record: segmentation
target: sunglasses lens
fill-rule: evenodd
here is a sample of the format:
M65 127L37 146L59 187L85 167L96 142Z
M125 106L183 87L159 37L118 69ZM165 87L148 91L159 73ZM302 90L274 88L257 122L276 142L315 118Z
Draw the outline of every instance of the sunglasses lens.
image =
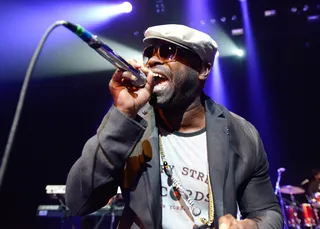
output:
M176 54L177 48L177 46L176 45L167 43L168 44L164 44L160 46L160 57L166 60L170 60L170 61L174 60Z
M149 46L145 48L143 54L143 63L146 64L153 55L154 54L154 50L153 46Z

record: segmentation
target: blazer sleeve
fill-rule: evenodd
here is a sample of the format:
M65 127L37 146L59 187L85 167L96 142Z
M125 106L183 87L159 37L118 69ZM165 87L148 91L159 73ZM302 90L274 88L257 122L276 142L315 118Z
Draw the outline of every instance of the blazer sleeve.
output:
M119 111L116 107L112 106L108 113L104 118L96 134L85 143L82 154L78 160L74 163L69 172L66 183L66 205L71 211L73 215L85 215L93 212L106 205L109 199L117 194L117 189L120 184L121 175L127 159L131 154L136 145L140 140L148 123L139 117L135 120L129 118Z
M243 186L241 191L238 197L239 206L241 213L244 218L252 219L256 221L259 229L283 229L283 217L280 208L279 203L276 197L271 183L270 178L268 173L269 165L262 141L258 133L255 128L251 126L253 133L256 151L255 158L255 167L254 171L252 175Z

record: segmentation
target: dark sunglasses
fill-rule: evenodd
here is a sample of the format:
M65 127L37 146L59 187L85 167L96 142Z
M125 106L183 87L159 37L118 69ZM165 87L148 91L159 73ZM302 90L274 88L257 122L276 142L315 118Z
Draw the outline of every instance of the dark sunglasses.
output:
M163 43L165 44L157 45L151 45L144 48L143 53L143 61L145 65L149 60L151 58L156 55L159 58L164 62L166 63L168 62L172 62L176 61L176 57L178 52L179 47L177 45L170 43Z

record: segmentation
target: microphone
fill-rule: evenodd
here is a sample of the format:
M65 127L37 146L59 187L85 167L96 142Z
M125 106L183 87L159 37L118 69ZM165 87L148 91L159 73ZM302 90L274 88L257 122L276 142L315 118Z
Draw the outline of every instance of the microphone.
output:
M285 170L287 169L280 167L282 168L280 168L277 170L278 172L279 173L287 171Z
M126 61L108 46L101 41L96 35L94 35L82 27L83 26L77 25L69 22L65 22L67 23L63 24L65 27L74 33L78 36L92 48L96 51L103 57L116 67L123 70L128 71L129 71L136 77L131 82L132 85L138 87L142 87L145 85L146 81L146 75L141 71L136 69Z

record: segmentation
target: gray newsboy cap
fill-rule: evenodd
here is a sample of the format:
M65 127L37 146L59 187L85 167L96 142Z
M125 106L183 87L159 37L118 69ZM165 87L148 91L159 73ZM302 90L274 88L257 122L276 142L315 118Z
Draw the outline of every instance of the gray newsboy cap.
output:
M204 63L208 63L212 66L214 61L215 55L217 51L217 43L207 34L184 25L174 24L168 24L164 25L161 25L149 27L145 32L143 41L147 43L152 43L152 40L158 39L170 42L192 51L199 55Z

